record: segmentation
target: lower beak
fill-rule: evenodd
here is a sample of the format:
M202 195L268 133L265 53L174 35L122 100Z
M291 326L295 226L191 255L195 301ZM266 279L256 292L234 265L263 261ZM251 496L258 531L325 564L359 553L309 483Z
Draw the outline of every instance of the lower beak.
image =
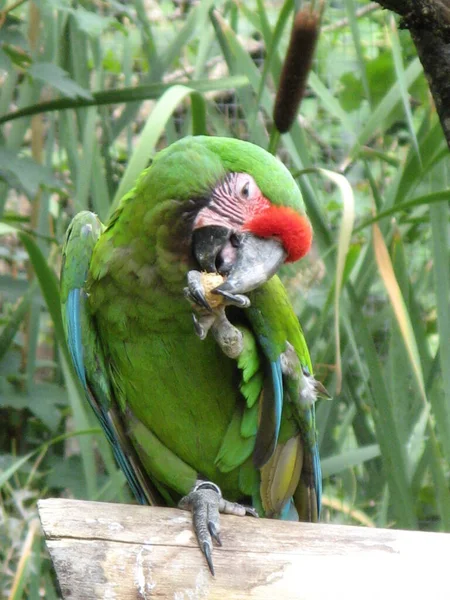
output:
M212 292L219 294L244 294L257 288L269 280L277 271L286 258L287 254L280 242L274 238L261 238L249 233L237 235L225 227L213 226L208 226L195 230L193 238L193 252L201 268L209 272L219 271L227 275L227 279ZM233 257L232 263L227 259L232 253Z

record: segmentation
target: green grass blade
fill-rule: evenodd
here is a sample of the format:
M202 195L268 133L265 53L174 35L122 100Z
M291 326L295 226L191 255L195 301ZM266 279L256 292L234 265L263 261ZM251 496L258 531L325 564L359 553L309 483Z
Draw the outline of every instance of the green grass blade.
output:
M397 28L394 16L390 15L388 26L389 35L391 43L393 59L396 73L396 77L404 108L409 130L413 144L419 163L421 163L421 159L418 142L414 126L413 119L405 76L405 73L402 58L402 52Z
M389 216L400 213L419 206L430 205L437 203L441 203L446 200L450 200L450 190L441 190L443 191L434 192L420 196L402 203L397 204L386 210L378 212L375 216L364 221L353 230L356 233L377 222Z
M32 452L18 459L9 467L0 473L0 490L4 486L7 481L31 458L35 452Z
M372 412L375 424L377 439L382 453L385 477L388 482L397 524L401 527L417 529L417 518L415 512L415 505L407 475L408 471L405 449L401 445L383 372L373 339L367 326L367 322L361 311L361 302L347 285L347 291L350 297L350 310L355 338L358 344L363 350L370 380L369 385L371 396Z
M194 89L181 85L176 85L169 88L158 101L149 117L143 130L141 133L139 141L131 158L130 159L113 201L111 211L116 209L122 197L132 189L139 175L148 165L150 159L154 152L157 143L170 117L180 102L190 95L194 94ZM204 113L201 113L199 128L204 126ZM194 113L198 114L199 106L197 97L197 104Z
M372 460L380 456L380 449L377 443L368 446L364 446L340 453L340 454L322 459L321 463L322 469L322 473L324 478L335 475L349 468L355 467L360 465L367 461Z
M328 112L339 120L347 133L355 137L354 129L354 125L352 121L349 117L346 111L344 111L338 101L324 84L316 73L313 71L309 74L308 84L320 100Z
M360 147L368 142L380 128L386 120L389 115L395 110L401 101L400 86L399 82L395 82L389 91L371 114L361 132L360 131L356 142L348 155L353 158L359 151ZM408 66L404 72L404 78L403 85L407 89L422 75L422 69L420 61L416 57Z
M173 87L173 83L154 83L150 84L123 89L94 92L92 101L79 98L73 99L65 98L34 104L9 113L0 117L0 124L41 113L86 107L135 102L139 100L156 100L169 89ZM207 79L182 81L177 82L181 85L188 85L191 89L202 93L243 87L249 84L246 76L238 75L214 80Z
M450 309L450 278L449 269L450 259L448 237L449 205L447 201L430 206L432 238L434 286L436 295L437 323L439 337L441 341L439 353L444 395L441 399L439 410L440 418L437 424L438 430L442 431L442 435L445 440L450 440ZM450 465L450 445L444 443L442 447L446 448L447 460Z
M266 85L268 75L272 71L277 86L280 73L280 60L277 61L277 53L280 42L288 20L294 8L292 0L285 0L281 8L273 32L269 36L266 31L265 42L267 50L260 82L257 92L256 100L256 104L259 105ZM263 2L259 2L260 8L260 12L264 11L264 6Z
M37 282L35 279L29 286L26 292L15 309L12 313L7 323L4 327L0 335L0 362L8 350L15 336L16 335L23 320L27 314L33 299L36 295L37 288L38 288Z
M96 131L97 112L95 106L86 110L83 130L82 147L82 151L81 158L79 162L79 176L76 180L76 190L75 199L77 212L88 208L88 198L91 182Z
M345 0L346 13L349 23L353 41L353 45L355 49L360 73L366 99L372 104L369 83L368 81L364 54L361 42L361 38L358 24L356 14L355 4L353 0Z
M400 329L416 380L417 385L425 407L428 403L419 354L413 329L405 303L393 269L390 257L380 230L377 224L373 224L373 241L377 266L389 298Z

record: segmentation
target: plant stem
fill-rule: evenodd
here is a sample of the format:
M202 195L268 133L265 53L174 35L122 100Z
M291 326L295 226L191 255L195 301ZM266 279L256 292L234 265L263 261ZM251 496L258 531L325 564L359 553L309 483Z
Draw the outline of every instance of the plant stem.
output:
M271 132L269 141L268 150L271 154L275 155L280 139L280 133L277 128L273 125Z

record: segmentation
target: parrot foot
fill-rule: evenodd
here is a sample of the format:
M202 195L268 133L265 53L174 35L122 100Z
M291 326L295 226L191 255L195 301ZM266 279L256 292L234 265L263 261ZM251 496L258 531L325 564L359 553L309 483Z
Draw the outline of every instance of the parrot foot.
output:
M190 510L192 514L194 530L196 534L200 548L204 555L208 564L211 574L215 575L212 557L213 539L219 547L223 545L220 536L220 522L219 513L231 514L237 516L241 516L250 515L254 517L258 517L257 511L251 507L248 507L235 503L223 499L220 488L213 482L198 480L191 492L180 500L179 507L184 510Z
M214 338L224 353L230 358L235 359L239 357L243 349L243 334L227 319L224 307L222 307L213 313L209 313L198 315L192 312L192 317L196 334L202 341L206 338L209 331L211 330Z
M225 309L229 304L243 308L250 306L250 301L246 296L227 292L215 291L218 281L223 280L223 276L212 273L203 273L192 269L187 275L188 286L184 288L184 294L187 300L195 306L192 316L195 332L202 341L206 338L209 330L212 330L215 339L225 354L233 359L239 356L243 348L243 337L241 332L229 322L225 313Z
M201 279L201 272L194 270L190 270L187 275L187 280L188 286L184 288L184 294L187 299L192 303L208 311L208 312L212 312L212 308L206 297L205 291Z
M192 317L194 325L195 332L200 339L203 340L207 337L209 330L216 320L216 315L212 313L209 313L199 316L192 312Z
M215 310L224 306L231 305L241 308L247 308L251 305L248 297L242 294L235 294L224 290L218 289L221 282L223 283L223 276L213 273L204 273L194 270L190 270L187 275L187 287L184 288L184 296L193 304L211 313Z

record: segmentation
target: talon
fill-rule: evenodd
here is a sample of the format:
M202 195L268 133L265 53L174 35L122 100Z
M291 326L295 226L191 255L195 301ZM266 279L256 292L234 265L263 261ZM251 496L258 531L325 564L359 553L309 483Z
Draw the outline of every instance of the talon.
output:
M208 524L208 529L212 537L217 543L220 546L222 546L222 543L219 532L216 525L213 521L209 521Z
M244 516L247 514L254 516L258 516L256 511L251 507L245 507L236 503L229 502L223 499L221 490L217 485L209 481L198 480L190 493L181 499L179 503L179 507L186 510L191 510L194 530L198 541L199 546L207 561L211 574L214 575L214 568L212 559L213 539L219 546L223 546L220 536L220 530L219 513L224 513Z
M188 283L188 287L184 291L186 297L190 300L204 308L208 311L212 313L212 309L206 298L201 280L201 272L193 270L188 272L187 277Z
M210 543L204 541L202 550L208 564L208 566L212 575L215 576L215 573L212 558L211 551L211 547Z
M195 314L192 314L192 317L194 325L195 332L200 339L203 340L206 338L207 333L204 328L201 324L200 321Z
M227 301L227 303L230 303L240 308L248 308L251 304L251 303L248 297L242 294L233 294L224 290L218 289L214 289L211 293L223 296Z

